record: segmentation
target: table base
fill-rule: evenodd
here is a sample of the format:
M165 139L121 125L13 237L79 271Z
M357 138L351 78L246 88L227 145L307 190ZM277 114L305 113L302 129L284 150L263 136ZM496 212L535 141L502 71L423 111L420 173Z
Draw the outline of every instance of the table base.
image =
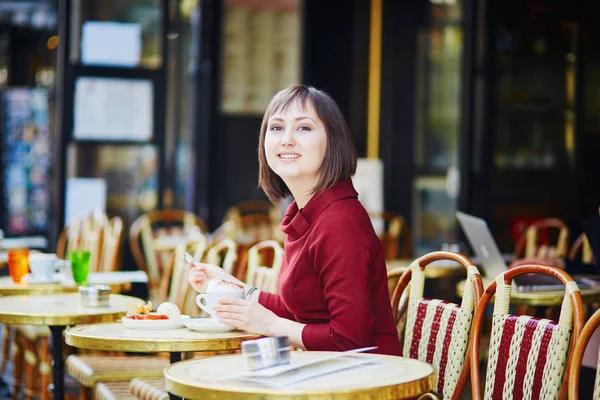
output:
M170 353L170 364L172 364L178 362L182 360L182 353L180 352L174 352ZM169 393L169 399L172 400L181 400L182 398L173 394Z
M65 365L63 357L63 331L65 330L66 326L50 326L52 345L52 356L53 382L49 388L48 388L52 394L53 400L64 400L64 375Z

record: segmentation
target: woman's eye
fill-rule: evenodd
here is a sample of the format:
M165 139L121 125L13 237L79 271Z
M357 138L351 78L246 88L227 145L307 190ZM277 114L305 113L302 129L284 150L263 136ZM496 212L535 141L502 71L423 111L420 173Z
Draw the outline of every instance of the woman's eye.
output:
M298 130L305 131L310 131L310 128L308 126L302 125L304 126L300 126L298 129Z
M281 131L282 129L282 127L278 125L275 125L271 126L269 130L274 131Z

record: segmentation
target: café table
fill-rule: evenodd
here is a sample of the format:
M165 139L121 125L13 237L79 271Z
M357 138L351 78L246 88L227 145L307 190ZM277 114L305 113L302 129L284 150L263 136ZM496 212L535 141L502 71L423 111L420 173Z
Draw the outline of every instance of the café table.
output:
M0 277L0 295L6 296L9 295L50 294L61 293L74 293L78 291L78 285L71 281L48 283L16 283L8 276L4 277ZM111 287L111 293L120 293L130 289L132 283L141 277L127 272L109 272L107 273L90 273L88 279L88 285L103 285Z
M181 361L181 352L202 352L236 350L241 349L241 341L259 338L259 335L236 330L225 332L206 332L194 331L186 328L143 330L126 328L121 322L74 326L65 332L65 342L73 347L96 350L149 353L166 352L170 353L170 363Z
M115 294L110 294L108 307L83 307L80 303L79 294L71 294L24 295L0 297L0 323L9 324L27 324L48 326L51 330L53 381L52 395L54 400L64 399L64 362L62 354L63 342L63 332L67 326L82 324L89 324L113 321L126 314L126 305L131 303L144 304L145 302L134 297Z
M224 400L243 399L268 400L275 399L310 400L350 398L355 400L370 399L386 400L415 397L435 389L435 370L430 364L410 358L360 353L352 356L369 358L377 364L352 368L323 375L295 383L290 386L276 389L255 385L238 380L222 380L223 377L247 370L242 355L225 356L221 357L189 360L170 365L164 372L165 387L168 392L187 399L205 399L210 398ZM327 354L328 352L303 351L291 353L291 362L301 362Z

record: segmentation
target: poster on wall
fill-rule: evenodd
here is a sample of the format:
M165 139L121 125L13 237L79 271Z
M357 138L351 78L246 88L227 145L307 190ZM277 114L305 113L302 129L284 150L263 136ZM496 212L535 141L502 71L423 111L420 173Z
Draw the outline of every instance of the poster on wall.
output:
M12 88L2 92L0 96L2 147L2 204L4 220L2 228L7 236L11 236L46 233L49 228L50 217L51 145L48 93L46 89Z
M153 88L152 81L141 79L105 78L89 77L78 77L75 83L74 118L73 138L80 140L133 141L147 141L151 139L153 134Z
M262 115L272 96L280 90L300 81L301 19L301 0L225 0L223 41L224 45L220 111L226 114L239 114Z

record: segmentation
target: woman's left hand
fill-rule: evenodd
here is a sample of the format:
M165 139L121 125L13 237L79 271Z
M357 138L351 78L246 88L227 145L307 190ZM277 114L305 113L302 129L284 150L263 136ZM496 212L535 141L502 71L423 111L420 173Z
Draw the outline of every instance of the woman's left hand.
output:
M268 336L274 336L274 327L279 319L279 317L271 311L255 301L243 299L227 298L229 299L221 299L219 305L214 305L213 308L217 312L217 316L221 322L226 324L248 332Z

